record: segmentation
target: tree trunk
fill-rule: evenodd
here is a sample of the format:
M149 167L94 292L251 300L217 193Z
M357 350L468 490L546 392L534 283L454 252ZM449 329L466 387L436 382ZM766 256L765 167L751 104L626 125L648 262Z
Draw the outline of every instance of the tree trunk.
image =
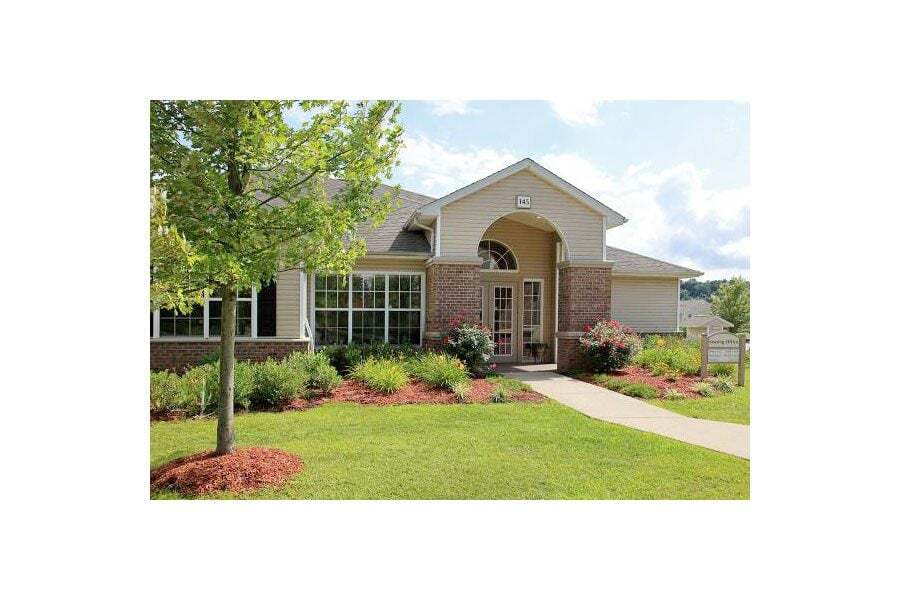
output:
M222 291L219 391L217 436L216 455L231 454L234 450L234 377L235 343L236 303L237 290L232 284Z

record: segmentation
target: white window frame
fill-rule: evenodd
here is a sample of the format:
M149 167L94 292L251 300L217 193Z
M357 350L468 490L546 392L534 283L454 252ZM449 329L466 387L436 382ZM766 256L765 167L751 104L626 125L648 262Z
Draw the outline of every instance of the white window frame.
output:
M177 340L218 340L221 336L209 336L209 305L210 301L221 301L221 297L207 297L203 304L203 336L160 336L160 309L156 309L153 313L154 321L154 332L150 339ZM251 336L236 336L236 340L257 339L257 287L252 285L250 302L251 302ZM249 300L245 298L236 300L243 303Z
M479 241L479 247L482 242L493 242L504 246L513 257L516 264L516 269L490 269L480 268L480 271L486 273L518 273L520 264L519 260L511 246L504 241L492 238L484 238Z
M524 359L524 334L525 326L524 322L525 308L525 284L529 282L540 284L540 329L539 333L540 339L540 343L544 343L544 329L545 325L544 321L545 299L545 284L543 278L523 278L522 283L522 298L521 302L522 310L522 328L520 338L520 356Z
M353 322L352 291L352 275L367 276L385 275L385 307L381 310L385 312L383 341L388 344L389 332L389 311L419 312L420 316L420 340L418 346L424 345L426 301L426 273L422 271L410 271L354 270L348 274L347 298L348 302L347 308L326 308L320 309L315 306L316 275L336 275L336 273L316 272L311 272L309 277L310 301L310 317L311 339L315 344L316 316L316 310L348 311L348 345L353 344ZM390 308L389 303L389 278L393 275L420 275L420 308ZM380 310L364 308L355 310Z

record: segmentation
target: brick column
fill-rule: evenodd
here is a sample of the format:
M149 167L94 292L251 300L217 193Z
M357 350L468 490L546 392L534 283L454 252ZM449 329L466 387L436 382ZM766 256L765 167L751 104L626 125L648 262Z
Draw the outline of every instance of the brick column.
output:
M429 347L439 345L441 339L449 329L451 319L458 317L471 322L477 321L481 307L481 298L480 287L481 283L480 260L454 261L437 259L430 262L426 269L426 308L425 345Z
M559 268L559 283L558 310L559 318L557 335L558 341L558 349L557 364L559 369L567 369L577 366L579 361L578 340L586 326L591 326L601 319L606 320L610 319L611 309L611 262L595 262L582 264L567 262L562 262Z

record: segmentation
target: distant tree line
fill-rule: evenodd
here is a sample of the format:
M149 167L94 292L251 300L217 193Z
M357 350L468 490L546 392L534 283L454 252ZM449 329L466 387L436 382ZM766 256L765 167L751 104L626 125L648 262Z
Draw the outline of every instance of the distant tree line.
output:
M705 281L699 281L693 278L682 282L680 296L682 300L699 299L710 301L712 296L725 281L725 279Z

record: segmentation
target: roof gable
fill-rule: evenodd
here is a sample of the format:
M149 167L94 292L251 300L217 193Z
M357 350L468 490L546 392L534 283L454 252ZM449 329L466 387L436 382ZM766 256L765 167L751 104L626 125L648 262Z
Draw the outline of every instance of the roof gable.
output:
M563 192L574 198L589 208L603 215L607 221L607 227L614 227L625 223L627 219L622 215L558 176L529 158L526 158L480 180L474 182L422 207L421 214L437 215L442 207L475 193L489 186L515 174L526 170Z
M612 275L659 276L685 278L702 276L702 272L677 265L607 245L607 259L613 262Z

